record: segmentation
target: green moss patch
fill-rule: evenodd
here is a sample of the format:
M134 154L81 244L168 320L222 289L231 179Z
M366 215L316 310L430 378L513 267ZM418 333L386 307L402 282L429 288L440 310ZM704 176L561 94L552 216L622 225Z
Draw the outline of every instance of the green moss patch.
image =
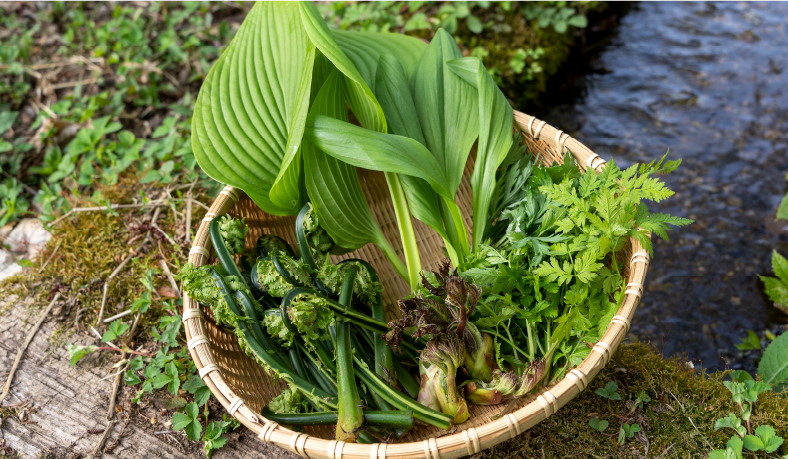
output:
M518 437L479 454L477 458L587 458L591 457L652 458L704 458L714 449L723 448L733 432L727 429L714 431L715 421L731 412L738 413L739 409L732 401L730 393L722 384L727 372L705 375L690 366L685 359L664 359L645 343L623 344L611 360L584 392L554 415ZM788 398L769 392L760 396L754 410L753 426L772 425L780 436L788 437ZM611 380L617 383L621 401L610 401L594 393ZM642 431L627 439L623 446L618 441L619 428L624 423L641 425ZM589 421L593 416L608 421L609 425L603 433L589 426ZM646 392L652 400L634 408L634 402L640 392Z

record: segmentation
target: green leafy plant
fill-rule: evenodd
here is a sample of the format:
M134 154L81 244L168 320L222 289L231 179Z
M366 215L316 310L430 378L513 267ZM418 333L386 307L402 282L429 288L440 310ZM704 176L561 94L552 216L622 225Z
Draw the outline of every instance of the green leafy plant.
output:
M234 418L227 419L226 415L222 415L223 420L210 422L207 426L204 434L202 438L206 455L207 458L216 450L224 446L226 439L223 435L230 430L234 430L240 426L240 423Z
M761 348L760 338L758 336L754 331L748 329L748 336L742 339L742 341L735 346L740 350L760 350Z
M607 428L609 426L609 422L605 420L603 420L597 417L593 417L589 420L589 424L592 428L601 432L604 432Z
M769 298L776 303L783 305L788 305L788 261L775 250L772 253L772 267L774 274L778 277L759 276L765 287L765 291Z
M587 27L588 23L586 16L575 8L567 4L567 2L544 2L547 3L552 3L552 5L537 4L531 4L521 9L522 13L525 18L529 20L537 20L540 27L544 28L549 26L553 27L555 31L562 34L567 32L569 26L579 28L583 28Z
M595 392L596 394L602 397L612 401L618 401L622 400L621 396L618 392L618 384L614 381L610 381L604 386L606 387L598 388Z
M781 391L785 390L788 383L788 333L783 333L769 344L765 350L758 367L758 376L762 378L764 382L774 385L777 389Z
M642 430L641 426L638 424L633 424L623 423L619 431L618 436L618 440L621 445L623 445L627 438L633 438L636 433Z
M121 320L114 320L110 325L107 330L102 337L102 341L106 342L110 342L121 336L130 328L130 324L122 322Z
M184 430L189 439L195 441L201 439L202 427L199 418L199 408L196 403L189 403L185 408L183 412L179 412L174 415L172 421L174 431Z
M86 355L96 351L99 347L92 345L88 346L84 346L74 345L70 343L67 343L67 351L69 355L71 366L75 365Z
M780 203L777 210L775 220L788 220L788 192L783 198ZM788 174L784 177L788 180Z
M629 413L634 413L636 409L640 408L642 409L645 403L651 402L651 398L645 391L641 391L641 392L637 394L632 407Z
M742 458L743 448L752 452L764 451L766 453L776 452L783 442L783 438L777 436L773 427L764 424L753 430L751 419L754 405L757 401L760 394L772 390L771 384L761 381L755 381L747 372L734 372L732 381L724 381L724 385L730 392L733 400L740 408L739 415L732 413L725 417L718 419L715 423L715 430L727 428L736 431L729 441L725 450L715 450L709 455L710 459Z

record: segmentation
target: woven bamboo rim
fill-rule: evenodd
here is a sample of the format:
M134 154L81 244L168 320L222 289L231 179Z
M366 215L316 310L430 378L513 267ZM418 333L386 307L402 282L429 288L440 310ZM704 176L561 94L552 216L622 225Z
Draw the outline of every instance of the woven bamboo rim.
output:
M201 311L196 301L184 294L183 320L189 349L200 376L227 411L264 441L311 458L344 459L400 458L405 459L449 459L477 453L516 436L550 416L583 391L608 361L628 331L630 323L641 297L650 256L637 240L630 239L630 245L623 251L629 262L625 264L626 288L624 301L601 339L582 363L570 371L563 380L524 399L513 413L494 419L503 409L503 405L484 407L471 405L471 419L449 432L430 427L417 427L397 444L357 444L325 439L333 436L334 428L307 428L305 433L295 432L266 419L259 414L263 406L285 386L281 381L277 384L251 359L240 350L236 337L217 327L212 319L210 310ZM272 233L284 238L294 246L293 217L273 217L262 212L239 190L227 185L214 202L197 231L188 261L199 267L209 262L211 245L208 233L209 224L212 219L229 213L245 217L250 230L246 240L247 247L252 247L261 233ZM599 156L565 133L534 117L514 111L515 125L522 131L531 152L539 157L544 164L562 161L565 149L569 150L584 171L590 168L598 170L606 163ZM391 242L397 247L396 225L382 174L359 170L359 177L375 217ZM368 246L334 260L355 257L367 259L377 270L386 289L384 300L390 306L409 291L407 285L397 277L377 248ZM414 219L414 225L425 269L434 267L441 257L439 236ZM457 199L467 218L471 216L469 178L473 166L470 160ZM394 316L394 309L389 308L387 314Z

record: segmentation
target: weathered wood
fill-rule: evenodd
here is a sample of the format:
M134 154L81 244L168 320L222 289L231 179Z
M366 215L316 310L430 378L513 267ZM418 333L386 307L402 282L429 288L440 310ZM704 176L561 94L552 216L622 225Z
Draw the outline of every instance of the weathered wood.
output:
M100 438L100 434L89 434L88 430L99 429L101 433L107 425L106 416L114 378L100 380L109 374L107 367L116 361L94 354L84 358L77 367L71 367L64 345L52 350L48 340L59 327L54 315L44 323L29 346L18 368L9 394L3 404L4 409L28 402L26 423L14 417L7 417L0 433L0 440L24 458L39 458L46 451L54 454L45 457L70 458L76 453L85 458L92 452ZM136 425L132 422L112 452L102 455L103 458L136 459L204 458L201 445L184 448L188 441L181 432L155 435L155 431ZM31 308L29 301L13 297L0 300L0 312L8 305L5 301L11 301L15 304L0 316L0 380L7 374L30 325L42 312L42 308ZM243 459L291 459L298 456L280 448L262 443L247 429L240 428L234 433L229 433L227 445L211 457L218 459L238 458ZM169 416L158 416L155 410L142 408L144 415L157 418L156 431L172 431L171 426L162 425ZM99 344L97 339L88 334L74 334L68 339L75 344ZM122 429L117 424L108 437L105 446L114 442ZM115 417L121 426L124 414Z

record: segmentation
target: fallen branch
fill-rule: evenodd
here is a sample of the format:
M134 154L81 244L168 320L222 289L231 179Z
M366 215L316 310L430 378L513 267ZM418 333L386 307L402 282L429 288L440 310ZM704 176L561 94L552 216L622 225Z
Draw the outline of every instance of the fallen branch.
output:
M38 272L38 274L41 274L42 272L52 259L59 249L62 243L62 241L61 241L50 255L46 261L41 267Z
M163 270L163 271L168 278L171 286L177 294L179 298L182 296L180 292L176 282L173 275L164 259L159 260Z
M113 347L99 347L95 349L97 350L95 351L107 351L124 352L133 355L147 356L150 357L155 355L156 354L150 353L145 353L136 351L128 350L121 349Z
M117 421L112 420L114 421L110 421L105 429L103 434L98 443L92 452L88 457L89 458L95 459L101 456L100 452L103 446L110 434L112 429Z
M106 210L140 208L150 208L168 206L166 202L156 200L158 201L152 201L146 204L115 204L108 206L73 208L57 219L48 225L51 226L55 226L55 225L69 216L73 213L84 212L102 211Z
M33 338L53 308L55 303L60 299L61 295L58 291L53 299L38 321L31 330L18 352L15 360L11 368L2 393L0 396L0 404L10 391L10 389L14 375L26 349L32 341Z
M674 447L675 443L675 442L671 444L665 451L655 458L656 459L660 459L662 458Z
M109 323L117 319L119 319L128 315L132 314L132 310L130 309L129 309L110 317L103 320L104 323Z
M112 393L110 397L110 402L106 418L110 422L114 416L114 411L116 403L117 394L119 390L120 385L123 379L123 374L126 368L122 368L117 374L114 381L113 385L113 389ZM126 359L127 354L124 350L121 355L121 361Z
M126 429L130 422L130 416L126 418L124 424L121 429L121 430L115 440L103 450L104 454L109 453L119 444L120 440L124 437L124 433Z
M206 205L199 201L195 199L192 199L193 202L201 207L207 211L211 209Z

